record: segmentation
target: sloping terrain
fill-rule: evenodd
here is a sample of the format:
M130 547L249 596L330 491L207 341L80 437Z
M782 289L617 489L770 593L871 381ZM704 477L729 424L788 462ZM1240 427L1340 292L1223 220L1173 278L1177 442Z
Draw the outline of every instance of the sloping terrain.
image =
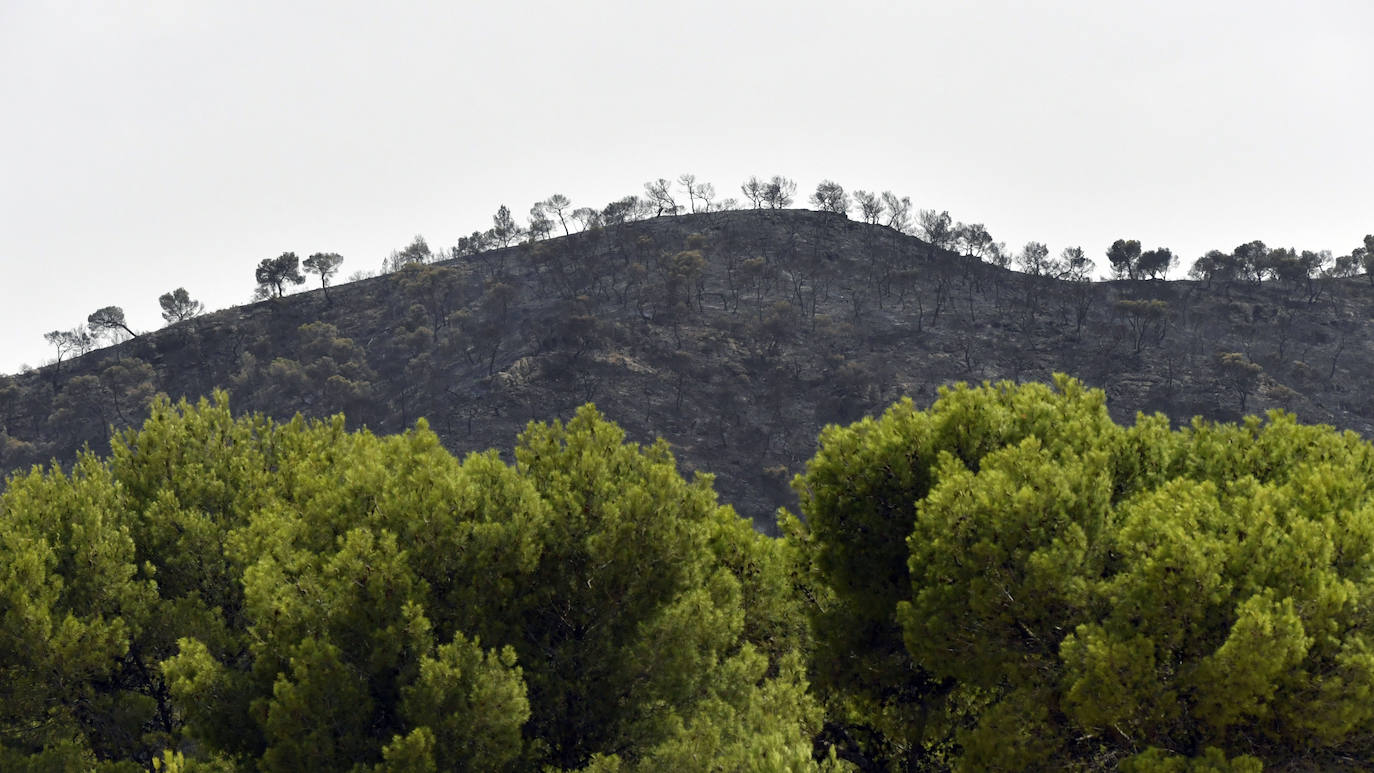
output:
M0 378L0 469L9 471L53 458L68 463L85 443L102 451L110 429L141 421L154 392L194 398L224 387L237 412L260 411L278 418L346 412L350 425L397 433L423 416L452 450L508 449L527 421L564 418L589 401L638 440L666 437L684 469L714 473L722 497L767 530L775 508L794 501L788 482L812 454L820 427L876 412L903 395L928 404L943 383L997 379L1043 380L1060 370L1106 390L1114 418L1128 423L1137 411L1164 412L1173 420L1230 419L1280 406L1308 421L1374 434L1372 289L1364 278L1214 283L1183 281L1070 282L1020 274L933 247L914 237L831 214L796 210L751 210L656 218L397 271L375 278L212 313L37 371Z

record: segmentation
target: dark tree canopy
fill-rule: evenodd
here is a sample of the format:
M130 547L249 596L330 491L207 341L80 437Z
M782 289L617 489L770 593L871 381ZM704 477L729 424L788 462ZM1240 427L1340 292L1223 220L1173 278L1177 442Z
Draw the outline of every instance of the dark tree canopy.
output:
M781 176L774 176L768 182L763 184L761 193L762 203L771 209L784 209L790 207L793 203L797 187L795 181Z
M1232 252L1233 260L1247 278L1255 282L1260 282L1269 277L1271 250L1262 240L1255 240L1237 246Z
M610 226L630 222L638 219L641 203L638 197L631 195L610 203L601 211L601 220L603 225Z
M398 271L407 265L429 263L435 258L434 254L423 235L417 234L404 249L392 251L383 262L383 272L390 273Z
M260 262L255 273L259 294L268 297L279 298L285 294L285 285L289 283L298 285L304 283L305 278L300 271L300 260L294 252L286 252L275 258L265 259Z
M1095 264L1093 260L1087 257L1081 246L1065 247L1061 252L1060 261L1063 268L1063 278L1077 282L1090 281Z
M810 201L815 210L835 213L847 216L851 205L851 199L840 184L830 180L825 180L818 184L816 191L812 194Z
M1043 243L1032 241L1026 244L1016 258L1021 270L1025 273L1032 276L1057 276L1060 272L1060 268L1056 261L1049 257L1049 247Z
M549 218L543 202L538 202L531 207L525 232L530 242L546 239L553 233L554 222Z
M1114 278L1127 278L1133 280L1137 278L1139 271L1138 263L1141 255L1141 243L1137 240L1117 239L1105 253Z
M204 304L191 298L187 290L183 286L159 296L159 304L162 310L161 315L166 322L173 323L192 318L202 313L204 309Z
M1153 250L1147 251L1140 254L1136 265L1136 270L1139 276L1151 279L1164 278L1172 267L1177 264L1177 259L1169 248L1160 248Z
M741 185L741 191L747 200L752 204L754 209L759 209L763 207L765 201L768 182L760 180L757 176L752 176Z
M475 231L468 236L459 238L453 253L459 256L466 256L479 254L492 248L494 240L493 233L489 230L485 232Z
M508 247L522 236L524 232L516 222L507 206L501 205L493 218L493 225L489 233L496 244L502 247Z
M329 279L338 272L339 268L344 260L342 256L336 253L314 253L303 262L303 267L309 272L318 275L321 281L322 289L327 289Z
M902 233L908 233L911 227L910 214L911 216L912 203L909 197L899 197L890 191L884 191L881 196L885 220L883 224Z
M956 230L954 235L956 244L966 257L987 258L995 242L983 224L974 223L965 225L961 224Z
M871 225L876 225L880 223L883 211L883 202L879 195L868 191L860 190L855 190L853 195L856 204L859 208L862 221Z
M1366 235L1363 240L1363 245L1352 250L1351 255L1354 264L1362 268L1369 278L1371 283L1374 283L1374 234L1370 235Z
M958 232L948 211L938 211L931 209L923 209L918 212L917 222L924 239L935 247L941 249L947 249L953 245L958 236Z
M100 309L88 315L87 323L91 330L96 336L116 334L117 331L121 331L133 338L137 335L128 327L123 309L117 306L108 306Z
M556 193L541 202L538 206L542 208L545 212L553 214L564 231L565 236L569 234L565 213L569 212L571 207L571 200L566 196L560 193Z
M1197 259L1191 268L1189 274L1193 278L1203 280L1209 283L1216 281L1223 283L1229 282L1239 279L1243 276L1243 268L1233 254L1215 250L1211 250L1201 257Z
M322 288L327 300L331 300L328 291L330 277L337 273L344 259L341 255L334 253L314 253L303 261L304 270L319 276Z

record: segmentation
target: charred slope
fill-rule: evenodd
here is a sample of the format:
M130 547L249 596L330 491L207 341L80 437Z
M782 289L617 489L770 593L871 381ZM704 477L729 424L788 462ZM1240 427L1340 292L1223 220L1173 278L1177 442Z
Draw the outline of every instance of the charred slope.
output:
M351 423L380 433L399 432L423 416L453 451L508 447L527 421L568 417L579 404L593 402L637 439L667 438L685 469L713 472L722 497L764 526L792 496L787 483L810 456L820 427L874 413L905 394L927 404L943 383L992 379L1041 380L1060 370L1106 390L1116 419L1129 422L1137 410L1226 420L1276 407L1370 436L1374 429L1374 399L1365 385L1374 366L1370 340L1373 290L1361 279L1204 286L1194 282L1073 283L1015 273L942 250L892 230L810 211L737 211L652 219L401 271L337 287L213 313L38 371L0 379L0 469L12 470L52 458L68 462L84 444L103 448L110 429L141 421L154 392L193 398L227 388L237 411L260 411L278 418L346 412Z

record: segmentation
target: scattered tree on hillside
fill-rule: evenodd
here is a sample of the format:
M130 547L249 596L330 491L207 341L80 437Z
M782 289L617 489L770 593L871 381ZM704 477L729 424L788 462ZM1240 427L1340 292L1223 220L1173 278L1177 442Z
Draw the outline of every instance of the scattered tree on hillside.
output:
M1097 293L1091 285L1094 262L1087 256L1081 246L1063 248L1060 258L1061 272L1059 276L1070 283L1069 298L1075 321L1074 335L1079 335L1095 302Z
M56 357L54 364L53 380L55 384L61 371L61 364L68 356L85 354L95 347L95 340L86 326L80 326L69 330L55 330L44 334L44 339L51 345L55 347Z
M165 321L170 324L192 318L202 313L204 309L204 304L191 298L187 290L182 286L159 297L159 304L162 310L161 314Z
M123 308L116 306L107 306L99 309L88 316L87 323L94 337L98 339L99 337L109 335L112 339L121 331L132 339L138 336L127 325Z
M298 328L298 349L308 388L323 399L322 413L345 412L352 426L357 426L368 422L377 402L373 384L377 376L368 364L366 354L360 346L350 339L342 336L334 325L322 322L312 322ZM413 265L401 273L452 270L438 267Z
M993 265L1003 269L1008 268L1011 264L1013 257L1012 253L1007 249L1004 242L993 242L987 249L986 260Z
M697 211L697 194L696 179L695 175L688 173L678 175L677 182L687 194L689 199L688 212L695 214Z
M644 207L643 202L636 196L631 195L610 203L602 210L601 215L602 224L606 226L612 226L630 222L640 219L640 214Z
M299 269L299 257L293 252L286 252L277 257L262 260L255 271L255 278L258 284L256 295L261 298L281 298L285 293L284 284L289 283L298 285L304 283L305 279Z
M704 291L704 284L703 280L708 264L701 249L701 238L689 239L688 249L663 255L658 262L658 267L663 279L664 294L668 313L665 317L676 322L683 311L691 311L694 299L699 306L702 302L701 295Z
M533 205L530 210L528 224L525 231L531 243L546 239L552 234L554 223L548 216L543 201Z
M1081 245L1073 247L1067 247L1061 252L1060 261L1063 270L1060 277L1073 281L1085 282L1091 280L1092 272L1095 266L1094 261L1087 257Z
M417 234L409 245L398 251L394 251L384 259L382 269L384 273L392 273L398 271L405 266L415 263L429 263L434 259L434 255L429 245L422 235Z
M1366 235L1363 240L1363 246L1355 248L1350 254L1350 263L1359 270L1363 270L1371 283L1374 284L1374 235Z
M793 203L797 186L794 180L780 176L774 176L763 186L762 201L770 209L784 209L790 207Z
M1177 263L1177 259L1168 248L1159 248L1154 250L1147 251L1140 254L1136 262L1136 272L1140 277L1152 279L1161 278L1166 278L1169 270Z
M1348 278L1358 275L1363 269L1363 258L1366 253L1363 248L1355 248L1352 253L1336 257L1330 271L1330 276L1337 278Z
M1194 279L1204 281L1209 288L1214 281L1222 283L1223 287L1229 288L1230 283L1240 278L1243 274L1243 269L1233 254L1223 252L1219 250L1211 250L1195 261L1189 272L1189 276Z
M581 207L572 211L570 216L580 227L584 231L601 227L603 223L602 215L600 211L591 207Z
M714 186L709 183L698 183L694 175L685 173L679 176L678 181L686 191L689 197L689 204L691 213L711 211L713 200L715 196ZM701 202L699 210L697 201Z
M1327 250L1319 251L1304 250L1299 253L1292 248L1275 250L1273 257L1275 277L1281 281L1293 284L1298 284L1323 275L1332 262L1331 252Z
M493 226L489 233L496 244L503 248L508 247L522 237L523 231L514 220L508 207L502 204L493 218Z
M1119 279L1124 277L1133 280L1137 278L1138 264L1141 252L1141 243L1137 240L1130 240L1118 239L1111 245L1106 254L1113 277Z
M1145 300L1123 299L1116 302L1113 308L1119 318L1124 320L1129 331L1134 353L1138 353L1147 345L1157 345L1163 341L1168 329L1168 304L1162 300Z
M715 187L712 183L699 183L696 189L698 198L701 202L701 211L705 212L731 210L736 208L738 200L728 196L717 204Z
M470 348L469 359L475 353L486 365L488 375L496 375L496 362L506 337L510 331L509 317L511 304L518 298L518 290L509 283L498 281L488 281L475 312L461 320L465 327L466 340Z
M397 280L397 287L406 304L417 304L423 308L431 338L437 342L439 333L448 326L453 315L458 312L466 300L468 287L469 275L467 267L460 264L456 266L424 265L411 265L400 271Z
M302 263L306 271L316 274L320 277L321 286L327 301L332 302L329 296L328 289L329 279L338 272L340 266L345 259L337 253L314 253Z
M983 224L975 223L966 225L961 223L955 228L954 243L963 253L967 257L986 259L995 243L993 238Z
M656 208L656 216L668 215L675 216L681 211L682 207L676 201L672 193L672 183L663 177L659 179L645 183L644 187L647 198L651 205Z
M1255 240L1238 246L1232 251L1233 260L1247 280L1258 283L1271 276L1272 266L1270 260L1270 250L1262 240Z
M912 205L909 197L898 197L890 191L884 191L881 195L886 221L882 224L901 233L908 233L911 227L910 216Z
M565 236L570 234L564 213L571 207L571 202L568 197L560 193L555 193L547 199L540 203L539 205L545 212L553 214L565 232Z
M917 213L917 224L925 240L937 249L949 249L956 241L958 233L954 226L953 221L948 211L937 212L932 209L923 209Z
M1032 276L1055 276L1059 273L1057 263L1049 257L1049 248L1043 243L1032 241L1027 243L1016 257L1016 261L1022 272Z
M762 209L765 198L767 183L758 179L756 176L751 176L746 182L741 185L741 191L746 198L752 204L754 209Z
M862 221L871 225L876 225L880 224L884 208L883 198L874 193L862 190L854 190L854 201L859 208Z
M493 247L494 239L491 229L487 231L475 231L467 237L460 237L454 250L455 255L466 256L476 255L487 251Z
M1023 275L1020 283L1024 292L1023 299L1024 308L1033 318L1040 312L1044 293L1043 279L1059 277L1062 273L1062 267L1056 259L1050 257L1049 248L1043 243L1032 241L1026 243L1014 258Z
M831 180L823 180L817 187L816 191L810 196L810 202L817 211L830 212L847 216L851 205L851 201L849 196L841 185Z
M1263 370L1261 366L1253 362L1244 353L1234 352L1224 352L1217 355L1217 364L1222 385L1236 397L1239 411L1245 413L1248 397L1257 389Z
M126 357L107 365L96 374L80 375L66 382L53 401L49 421L64 433L91 445L107 445L111 428L122 428L144 420L148 406L155 392L156 372L142 359Z
M1315 251L1303 250L1300 254L1291 248L1274 257L1276 278L1295 289L1305 287L1308 303L1315 302L1321 294L1323 285L1316 280L1327 276L1334 261L1330 250Z

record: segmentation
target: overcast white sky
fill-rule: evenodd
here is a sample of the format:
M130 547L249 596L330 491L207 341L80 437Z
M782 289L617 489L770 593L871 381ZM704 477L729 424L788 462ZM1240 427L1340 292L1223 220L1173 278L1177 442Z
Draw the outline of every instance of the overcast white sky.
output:
M51 359L43 332L78 325L98 306L122 305L136 330L161 326L156 297L181 285L213 309L248 301L258 260L284 253L341 252L344 273L373 268L420 233L437 249L481 227L502 202L522 218L532 203L560 191L579 207L641 191L643 181L691 172L729 196L748 175L787 175L807 193L822 179L910 196L917 208L948 209L957 220L980 222L1014 249L1028 240L1083 247L1096 259L1116 237L1171 248L1185 259L1247 241L1348 253L1374 225L1374 1L1166 0L717 1L412 2L213 0L0 0L0 373Z

